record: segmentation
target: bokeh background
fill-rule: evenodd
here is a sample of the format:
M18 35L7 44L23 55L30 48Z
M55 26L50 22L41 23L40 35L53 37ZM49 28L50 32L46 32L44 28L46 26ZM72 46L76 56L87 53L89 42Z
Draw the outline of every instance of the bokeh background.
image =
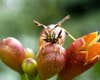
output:
M99 31L100 33L100 0L0 0L0 39L10 36L17 38L26 48L31 48L33 49L35 53L37 53L38 45L38 41L40 33L40 32L42 28L38 27L33 24L33 19L37 20L42 23L46 25L58 23L57 22L60 20L69 13L71 16L70 20L67 21L61 26L68 30L71 34L77 38L78 37L90 32ZM100 80L100 63L99 61L96 65L86 72L79 76L74 79L75 80ZM0 80L20 80L20 76L15 72L6 66L1 61L0 64ZM66 47L71 43L71 39L66 39L65 47ZM55 78L54 78L50 80L55 80Z

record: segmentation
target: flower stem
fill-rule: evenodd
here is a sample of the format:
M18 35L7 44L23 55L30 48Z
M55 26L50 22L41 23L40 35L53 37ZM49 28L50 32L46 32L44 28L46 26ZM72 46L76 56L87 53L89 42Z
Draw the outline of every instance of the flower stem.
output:
M27 75L28 74L25 73L21 74L21 80L29 80Z

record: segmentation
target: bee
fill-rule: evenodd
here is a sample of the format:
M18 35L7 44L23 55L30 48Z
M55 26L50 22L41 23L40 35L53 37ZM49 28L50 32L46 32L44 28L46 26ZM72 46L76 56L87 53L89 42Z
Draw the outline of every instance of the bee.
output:
M45 45L45 43L49 42L54 43L56 43L62 46L64 44L66 35L67 35L73 39L74 39L69 32L64 29L65 28L60 27L64 21L69 19L70 17L70 15L65 16L62 20L61 20L55 24L51 24L47 26L38 22L39 21L34 20L33 22L38 26L40 26L44 28L41 33L40 35L39 44L39 49Z
M65 48L63 48L63 43L64 45L66 35L67 35L73 38L68 31L67 31L63 28L60 27L62 23L66 20L70 18L69 14L68 16L65 16L62 20L61 19L58 23L49 25L50 26L47 26L38 22L39 21L34 20L34 23L38 26L42 26L44 28L41 32L40 35L39 44L39 48L37 56L37 65L38 63L37 69L39 73L41 80L45 80L60 72L63 68L65 64L66 59L65 58ZM46 69L48 70L45 70Z

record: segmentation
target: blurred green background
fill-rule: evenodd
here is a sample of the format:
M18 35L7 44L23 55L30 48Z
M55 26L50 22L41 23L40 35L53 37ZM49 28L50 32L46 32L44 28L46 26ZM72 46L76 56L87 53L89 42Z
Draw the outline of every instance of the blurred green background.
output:
M100 33L100 0L0 0L0 38L4 38L10 36L17 38L26 48L32 48L36 54L38 47L38 41L41 29L43 28L37 27L33 24L33 19L37 20L42 23L46 25L58 23L57 22L60 20L69 13L71 16L70 20L67 21L61 26L68 30L71 34L77 38L78 37L83 35L84 34L95 31L99 31ZM96 65L89 70L83 74L74 79L75 80L100 80L100 63L99 61ZM15 72L10 69L1 62L0 63L0 80L20 80L20 76ZM65 47L67 47L71 42L71 40L70 39L66 39ZM50 80L54 80L56 79L52 79Z

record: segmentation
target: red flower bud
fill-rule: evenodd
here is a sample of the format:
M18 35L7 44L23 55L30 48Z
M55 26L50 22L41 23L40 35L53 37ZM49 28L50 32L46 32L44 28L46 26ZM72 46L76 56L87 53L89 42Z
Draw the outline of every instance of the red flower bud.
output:
M65 56L64 58L65 49L61 46L57 44L48 43L43 47L41 48L38 54L37 61L38 67L37 65L38 70L41 80L44 80L51 77L62 70L64 66L65 62Z
M73 42L69 48L67 49L65 54L66 56L66 64L63 69L59 74L59 76L60 80L71 80L75 77L79 75L85 71L90 68L99 60L100 56L100 42L96 42L99 40L100 36L97 32L93 32L95 33L91 33L80 38L79 38Z
M0 59L7 65L11 68L18 71L21 71L21 66L23 59L24 61L25 55L24 49L22 45L19 41L14 38L10 37L6 38L0 41Z

